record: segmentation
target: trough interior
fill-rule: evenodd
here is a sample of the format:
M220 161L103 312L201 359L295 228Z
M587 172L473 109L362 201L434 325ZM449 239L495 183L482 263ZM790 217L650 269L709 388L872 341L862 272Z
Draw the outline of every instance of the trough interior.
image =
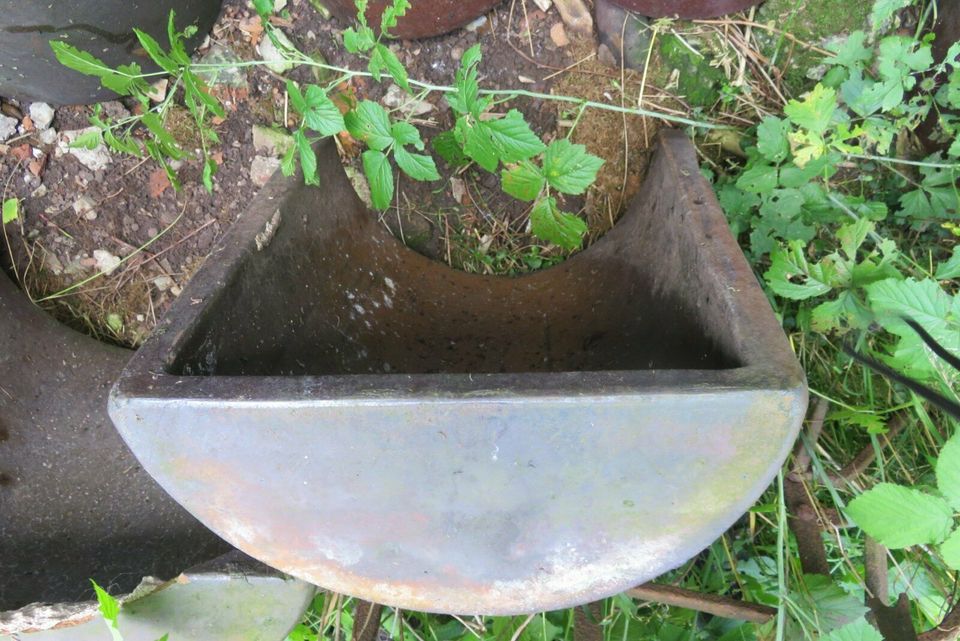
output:
M473 275L457 271L405 248L359 203L334 154L320 153L322 189L287 184L273 196L261 195L228 241L221 258L229 265L221 272L203 270L196 279L221 279L200 302L165 362L168 373L178 375L261 376L464 373L506 373L672 369L721 369L741 366L735 344L723 330L730 312L715 294L722 285L719 272L701 253L704 231L688 219L689 199L675 182L676 166L662 151L653 163L644 190L611 232L586 251L553 268L516 278Z

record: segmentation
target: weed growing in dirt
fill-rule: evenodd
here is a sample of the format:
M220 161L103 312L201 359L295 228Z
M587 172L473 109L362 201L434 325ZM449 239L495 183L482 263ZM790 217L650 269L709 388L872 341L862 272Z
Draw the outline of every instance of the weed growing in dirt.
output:
M123 637L119 629L119 616L121 608L121 603L95 582L91 580L97 599L100 612L109 631L113 641L124 641ZM168 641L169 635L165 634L156 641Z

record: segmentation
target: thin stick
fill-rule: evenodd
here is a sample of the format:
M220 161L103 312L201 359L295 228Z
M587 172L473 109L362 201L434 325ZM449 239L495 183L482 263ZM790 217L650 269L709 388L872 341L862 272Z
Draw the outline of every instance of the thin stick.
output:
M701 593L673 586L648 583L626 591L629 597L703 612L726 618L741 620L761 624L767 623L777 616L777 609L767 606L743 601L719 595Z

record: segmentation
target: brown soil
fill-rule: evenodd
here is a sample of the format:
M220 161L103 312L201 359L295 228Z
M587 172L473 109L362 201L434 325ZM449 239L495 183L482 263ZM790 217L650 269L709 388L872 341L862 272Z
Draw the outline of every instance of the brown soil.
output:
M142 341L227 229L260 188L251 181L250 169L254 156L252 125L283 125L284 106L283 79L261 67L246 70L247 87L217 87L228 107L228 117L215 127L223 143L212 151L221 163L212 195L201 186L201 163L192 157L179 166L180 192L166 186L161 171L153 161L115 155L106 169L92 172L70 155L55 156L54 145L43 145L35 131L0 146L0 172L5 196L23 198L21 221L6 226L8 240L0 258L30 295L65 321L102 338L133 347ZM641 77L626 73L624 94L619 93L621 71L597 63L592 40L557 48L548 32L560 19L554 9L545 15L531 3L515 0L490 13L483 28L421 41L398 43L398 52L412 77L438 84L452 84L461 53L478 41L483 46L482 86L570 95L617 104L636 104ZM381 214L383 222L415 249L463 269L487 273L518 273L563 260L559 249L540 245L526 231L529 207L501 193L498 177L473 168L457 171L437 161L443 180L432 184L400 180L396 207ZM608 161L595 188L586 197L561 203L567 211L585 212L594 239L608 229L640 184L655 126L641 119L589 109L577 124L571 137ZM305 52L322 54L330 63L356 67L358 62L343 50L338 32L346 26L324 18L305 0L289 0L289 18L280 26ZM248 28L252 18L244 0L229 0L208 44L228 48L245 60L256 56ZM523 99L502 108L518 107L546 141L568 134L577 112L565 103ZM426 140L453 125L450 110L437 94L427 98L436 107L417 121ZM86 127L90 107L58 108L54 128L64 131ZM97 277L95 249L128 259L110 275ZM345 89L359 98L382 99L386 86L360 80ZM194 135L179 113L172 116L171 129L181 142L196 145ZM83 195L93 203L97 216L91 220L73 205ZM345 145L344 163L358 173L358 149ZM312 70L302 67L288 74L296 80L312 80ZM107 112L123 112L127 107L117 102L105 105ZM7 102L5 110L15 112L17 105Z

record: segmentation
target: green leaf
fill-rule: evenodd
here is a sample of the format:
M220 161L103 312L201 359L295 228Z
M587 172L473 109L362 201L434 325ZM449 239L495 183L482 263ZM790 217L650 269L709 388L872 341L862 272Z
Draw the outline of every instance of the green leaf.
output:
M456 74L455 86L458 92L447 95L447 100L453 110L462 115L471 114L478 120L480 115L490 104L490 100L480 100L479 95L478 66L482 58L482 53L479 43L466 51L462 56L461 65Z
M420 181L432 181L441 179L432 156L427 155L413 154L398 146L394 151L394 157L400 170L415 180Z
M294 139L304 177L304 182L309 185L319 185L320 183L317 171L317 162L316 155L309 140L302 130L297 130L294 134Z
M940 546L939 550L942 557L947 566L954 570L960 570L960 530L955 530Z
M953 512L945 500L913 489L890 483L881 483L851 501L847 508L847 514L867 534L890 549L899 549L916 545L941 543L947 536L953 527Z
M805 574L802 581L805 589L797 598L808 602L808 611L812 612L814 618L820 630L825 633L843 627L864 617L869 611L862 599L847 592L830 577L816 574Z
M596 179L598 172L604 163L602 159L587 153L585 145L573 144L565 138L560 138L552 143L546 150L544 156L544 174L548 183L554 188L563 193L576 195L583 194Z
M865 46L866 35L861 29L850 33L846 39L838 43L831 43L826 47L835 54L825 60L829 64L840 65L852 69L862 68L874 57L872 48Z
M828 293L833 289L831 281L836 278L836 270L832 263L825 260L818 264L810 264L805 255L805 244L801 241L790 241L787 250L780 249L771 253L771 266L764 276L772 290L780 296L794 300L804 300Z
M2 208L2 218L0 218L0 222L4 225L11 223L19 218L20 202L18 198L11 198L3 201Z
M468 160L461 145L457 142L456 137L453 131L445 131L435 136L431 143L434 150L438 154L449 164L455 167L467 164Z
M790 130L790 122L770 115L762 121L757 130L757 149L764 158L775 164L779 164L789 157L790 151L790 145L787 136Z
M377 209L384 210L388 208L392 202L394 191L394 184L392 168L387 157L383 152L376 150L367 150L362 155L364 171L370 187L373 204Z
M366 52L373 48L376 43L376 38L374 33L370 27L360 25L360 29L349 28L343 32L343 37L344 45L348 52L352 54L357 54Z
M355 109L348 112L344 118L346 128L351 135L367 144L373 150L382 151L388 148L394 141L389 116L385 109L377 103L365 99Z
M763 194L772 192L777 186L778 182L778 171L776 167L768 165L757 165L747 169L741 174L736 183L737 187L747 192Z
M884 641L883 637L878 630L871 625L865 618L861 618L840 628L834 630L827 635L821 637L821 641Z
M407 71L395 54L385 45L378 43L375 47L370 62L370 69L377 81L380 81L379 69L385 69L402 89L408 93L412 92L409 84ZM377 71L373 72L375 66Z
M546 147L540 139L531 129L520 111L513 109L504 117L500 119L485 121L478 123L478 127L482 127L488 131L491 139L499 152L499 160L505 163L513 163L528 159L544 151Z
M392 124L391 129L391 135L398 146L413 145L416 149L421 150L425 148L419 132L416 127L407 122L400 121Z
M97 130L86 132L77 137L68 145L73 148L83 148L92 150L97 148L102 144L103 140L101 131Z
M120 610L120 605L118 601L110 595L94 581L91 580L98 602L100 612L104 619L114 641L123 641L118 628L118 618Z
M253 0L253 4L256 11L261 18L269 18L274 12L274 0Z
M881 29L893 16L896 12L906 7L912 3L912 0L876 0L870 16L870 21L874 31Z
M960 510L960 432L949 439L942 449L936 465L936 476L938 490L948 501L953 508Z
M410 6L409 0L394 0L391 5L386 8L381 19L381 31L386 34L397 25L399 17L403 17Z
M960 248L955 248L949 260L945 263L941 263L937 266L936 275L936 280L948 280L960 277Z
M296 165L298 156L298 148L296 144L290 146L283 156L281 163L281 171L283 175L288 177L293 175L296 169ZM295 135L295 143L296 141L296 133Z
M213 193L213 177L218 169L216 161L211 158L207 158L204 164L202 179L204 185L208 192Z
M826 132L838 108L837 95L835 90L819 84L805 96L802 101L792 100L785 106L784 112L792 123L816 135L821 135Z
M166 54L156 40L149 34L138 29L133 29L142 47L156 64L169 73L174 74L179 71L179 65Z
M472 126L467 122L466 117L459 117L454 132L457 137L463 141L463 150L466 155L487 171L494 172L499 164L498 150L492 139L488 129L481 124Z
M588 229L586 222L575 215L559 211L555 197L543 198L535 204L530 215L531 229L534 235L541 239L555 244L563 248L570 250L579 248Z
M535 201L544 188L546 180L539 167L528 161L525 161L509 169L503 170L501 175L503 191L517 199L529 202Z
M136 65L130 65L123 67L126 71L121 73L111 68L99 59L62 41L54 40L49 43L58 61L63 65L81 73L99 78L102 86L121 95L129 95L138 84L135 75L139 74L140 68Z
M344 119L338 108L321 88L316 85L307 85L304 97L306 109L303 113L305 126L323 136L330 136L338 134L346 129Z

